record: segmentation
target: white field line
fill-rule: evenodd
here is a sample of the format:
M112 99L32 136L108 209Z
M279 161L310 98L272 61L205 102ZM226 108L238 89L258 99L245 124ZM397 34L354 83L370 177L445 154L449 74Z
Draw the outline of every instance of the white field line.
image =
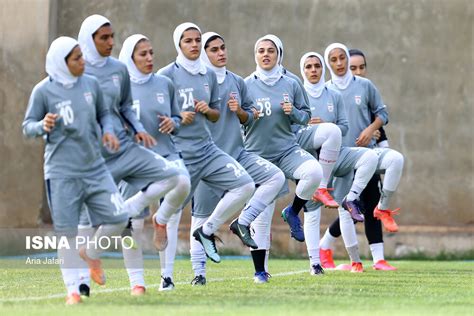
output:
M0 303L15 302L24 302L39 301L65 297L66 296L65 292L60 294L53 294L44 296L30 297L21 297L4 299L0 299ZM95 289L91 292L94 295L105 293L111 293L125 291L130 291L130 287L120 287L122 288L102 289ZM247 277L237 277L235 278L220 278L208 279L209 282L221 282L230 281L247 280L253 278ZM272 274L272 277L281 277L309 272L308 270L297 270L299 271L294 271L278 273ZM148 288L157 288L161 285L159 284L151 284L146 286L148 290ZM185 285L190 284L190 282L176 282L175 285Z

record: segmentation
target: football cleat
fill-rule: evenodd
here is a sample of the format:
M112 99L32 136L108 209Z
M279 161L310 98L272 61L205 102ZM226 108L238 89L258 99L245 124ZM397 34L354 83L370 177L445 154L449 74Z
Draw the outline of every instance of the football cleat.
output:
M363 266L361 262L352 262L351 264L352 268L351 266L351 271L349 272L354 273L362 273L363 271Z
M159 291L168 291L173 290L175 286L171 278L172 277L165 277L161 276L161 280L162 279L160 284Z
M340 206L339 205L330 194L328 189L324 188L320 188L315 191L312 198L314 202L321 202L325 207L330 208L337 208Z
M202 275L197 275L199 276L195 276L193 280L191 281L191 285L194 286L202 286L206 285L206 277Z
M333 253L331 249L324 249L320 248L320 252L319 250L320 256L321 264L324 269L332 269L336 268L333 258Z
M340 271L351 271L352 267L352 265L350 264L338 264L340 265L336 266L335 270Z
M398 230L398 226L392 216L394 215L398 215L399 208L398 208L394 210L393 211L388 209L386 210L381 210L376 206L373 213L373 216L378 219L381 220L383 225L387 231L392 232L397 232Z
M347 202L347 198L344 198L342 202L342 207L350 213L352 219L356 222L362 222L364 221L363 208L358 200L348 201Z
M82 298L86 298L90 297L90 287L86 284L80 284L79 287L79 291L80 295Z
M322 276L324 273L324 271L320 264L315 264L310 267L310 273L311 275Z
M229 227L232 232L239 237L243 244L253 249L258 249L258 245L255 242L251 237L251 233L249 227L238 223L238 218L236 218L230 225Z
M90 273L90 276L93 281L99 285L104 285L106 281L105 273L104 272L101 266L101 260L99 259L93 259L88 256L86 252L86 248L84 247L79 250L79 254L80 256L88 265Z
M387 261L383 260L379 260L373 265L373 269L375 270L392 271L397 270L397 268L390 265Z
M215 239L216 238L214 234L212 234L209 236L203 233L203 231L202 227L200 227L193 232L193 236L197 241L201 243L203 247L207 257L212 261L218 264L221 260L216 248Z
M131 295L134 296L141 296L145 294L146 292L146 288L144 286L136 285L131 289Z
M81 296L77 293L71 293L73 294L69 294L66 298L66 305L75 305L81 303Z
M304 236L304 232L302 228L301 223L299 216L294 213L290 205L282 211L282 215L281 215L284 220L290 227L290 231L291 237L298 241L303 242L304 242L305 238Z
M269 278L271 278L271 275L268 273L264 271L260 271L262 272L256 272L254 275L254 283L260 284L267 283L269 282Z
M168 243L167 234L166 224L162 225L163 224L158 224L155 219L156 215L156 213L155 213L152 218L154 230L153 240L155 246L158 251L162 251L166 249Z

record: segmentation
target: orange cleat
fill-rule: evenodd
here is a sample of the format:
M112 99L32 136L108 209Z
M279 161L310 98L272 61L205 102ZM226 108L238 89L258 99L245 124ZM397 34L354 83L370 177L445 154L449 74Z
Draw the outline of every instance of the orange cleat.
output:
M332 269L336 268L333 258L333 254L331 249L324 249L320 248L319 255L320 253L320 258L322 267L325 269Z
M146 292L146 288L144 286L136 285L131 289L131 295L134 296L141 296L145 294Z
M352 262L351 265L351 271L349 272L354 273L361 273L365 270L363 270L363 266L361 262Z
M399 208L398 208L394 210L393 211L388 209L386 210L381 210L376 206L373 213L373 216L377 219L381 220L383 225L387 231L392 232L397 232L398 230L398 226L392 216L394 215L398 215Z
M81 298L79 294L77 293L72 293L66 297L66 305L75 305L81 303Z
M154 230L154 237L153 235L154 244L158 251L162 251L165 250L168 244L167 233L167 228L166 224L162 225L163 224L158 224L155 219L156 217L156 213L154 214L152 218Z
M312 199L317 202L321 202L325 207L330 208L337 208L340 206L339 205L330 194L328 189L324 188L320 188L316 190L316 191L313 195Z
M383 260L379 260L373 265L373 269L376 270L388 271L392 271L397 270L397 268L390 265L387 261Z
M340 271L351 271L352 269L352 265L350 264L339 264L335 269L335 270Z
M93 259L88 256L86 252L86 248L84 247L79 250L79 254L82 259L88 264L90 273L90 276L93 281L99 285L105 285L106 281L105 273L104 272L101 266L101 260L99 259Z

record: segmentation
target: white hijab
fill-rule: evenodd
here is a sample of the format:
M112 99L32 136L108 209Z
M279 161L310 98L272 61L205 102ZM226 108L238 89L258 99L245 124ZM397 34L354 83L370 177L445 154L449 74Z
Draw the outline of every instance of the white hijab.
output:
M201 74L206 74L207 70L205 66L201 61L201 59L199 58L195 60L190 60L184 56L181 49L179 45L181 37L186 30L190 28L196 28L201 34L202 32L198 26L189 22L178 25L174 31L173 36L174 44L178 55L176 59L176 63L181 66L185 69L190 73L194 75Z
M262 37L257 40L254 48L254 52L256 65L256 71L253 73L268 86L274 86L282 76L281 67L278 62L280 61L280 50L275 42L275 36L271 35L267 35ZM268 40L272 42L275 46L277 51L277 63L271 70L267 71L261 68L258 64L257 58L256 56L258 44L264 40Z
M100 55L96 47L92 36L99 28L105 24L111 22L103 16L95 14L86 18L83 22L79 31L78 40L82 50L84 58L87 62L93 66L99 67L103 67L107 62L107 58Z
M127 67L130 77L131 81L137 84L144 84L150 79L153 74L145 74L138 69L133 59L132 60L133 53L138 42L143 39L149 40L147 37L141 34L134 34L127 38L123 43L121 51L119 55L119 60L124 63Z
M321 95L325 87L325 66L323 57L319 54L315 52L308 52L301 57L300 62L300 70L302 77L304 80L304 85L305 89L310 96L317 98ZM321 76L319 80L316 84L312 84L307 78L304 71L304 67L306 59L311 56L316 56L320 61L322 67L322 71Z
M217 67L213 65L209 59L205 50L205 46L207 42L211 37L216 36L217 36L223 40L222 36L214 32L206 32L206 33L202 35L202 49L200 57L203 64L214 71L216 74L218 83L221 84L225 81L226 73L226 66L221 67Z
M65 58L79 43L74 39L70 37L63 36L54 40L51 44L46 57L46 71L51 79L60 83L66 88L71 88L76 81L77 83L78 77L72 75L67 65Z
M333 43L326 48L324 55L326 64L330 72L331 76L331 80L339 89L343 90L347 88L353 78L352 73L350 69L350 56L348 50L346 46L340 43ZM347 70L344 76L337 76L333 71L329 63L329 55L332 50L338 48L340 48L345 52L347 61Z
M281 40L275 35L271 34L269 34L265 36L267 37L273 41L279 51L279 54L278 65L280 65L283 71L282 60L283 62L284 51L283 44Z

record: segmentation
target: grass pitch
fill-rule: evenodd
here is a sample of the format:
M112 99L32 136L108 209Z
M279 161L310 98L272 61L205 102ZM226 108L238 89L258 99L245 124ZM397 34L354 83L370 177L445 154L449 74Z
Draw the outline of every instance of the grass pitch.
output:
M189 283L193 277L189 260L177 260L175 268L175 290L170 292L158 292L160 272L158 261L147 260L145 274L147 285L147 294L142 297L131 297L129 293L128 278L124 268L110 268L122 265L122 261L117 259L106 260L107 285L103 287L93 286L91 297L77 306L64 306L65 291L58 267L25 269L5 268L0 270L0 315L165 315L272 315L450 315L474 315L474 261L389 261L400 269L393 272L372 271L370 261L363 262L366 272L359 274L337 271L327 271L323 277L311 276L308 272L308 260L270 260L270 272L273 276L268 284L257 285L253 283L253 268L251 260L224 260L219 264L208 263L208 284L204 287L192 287Z

